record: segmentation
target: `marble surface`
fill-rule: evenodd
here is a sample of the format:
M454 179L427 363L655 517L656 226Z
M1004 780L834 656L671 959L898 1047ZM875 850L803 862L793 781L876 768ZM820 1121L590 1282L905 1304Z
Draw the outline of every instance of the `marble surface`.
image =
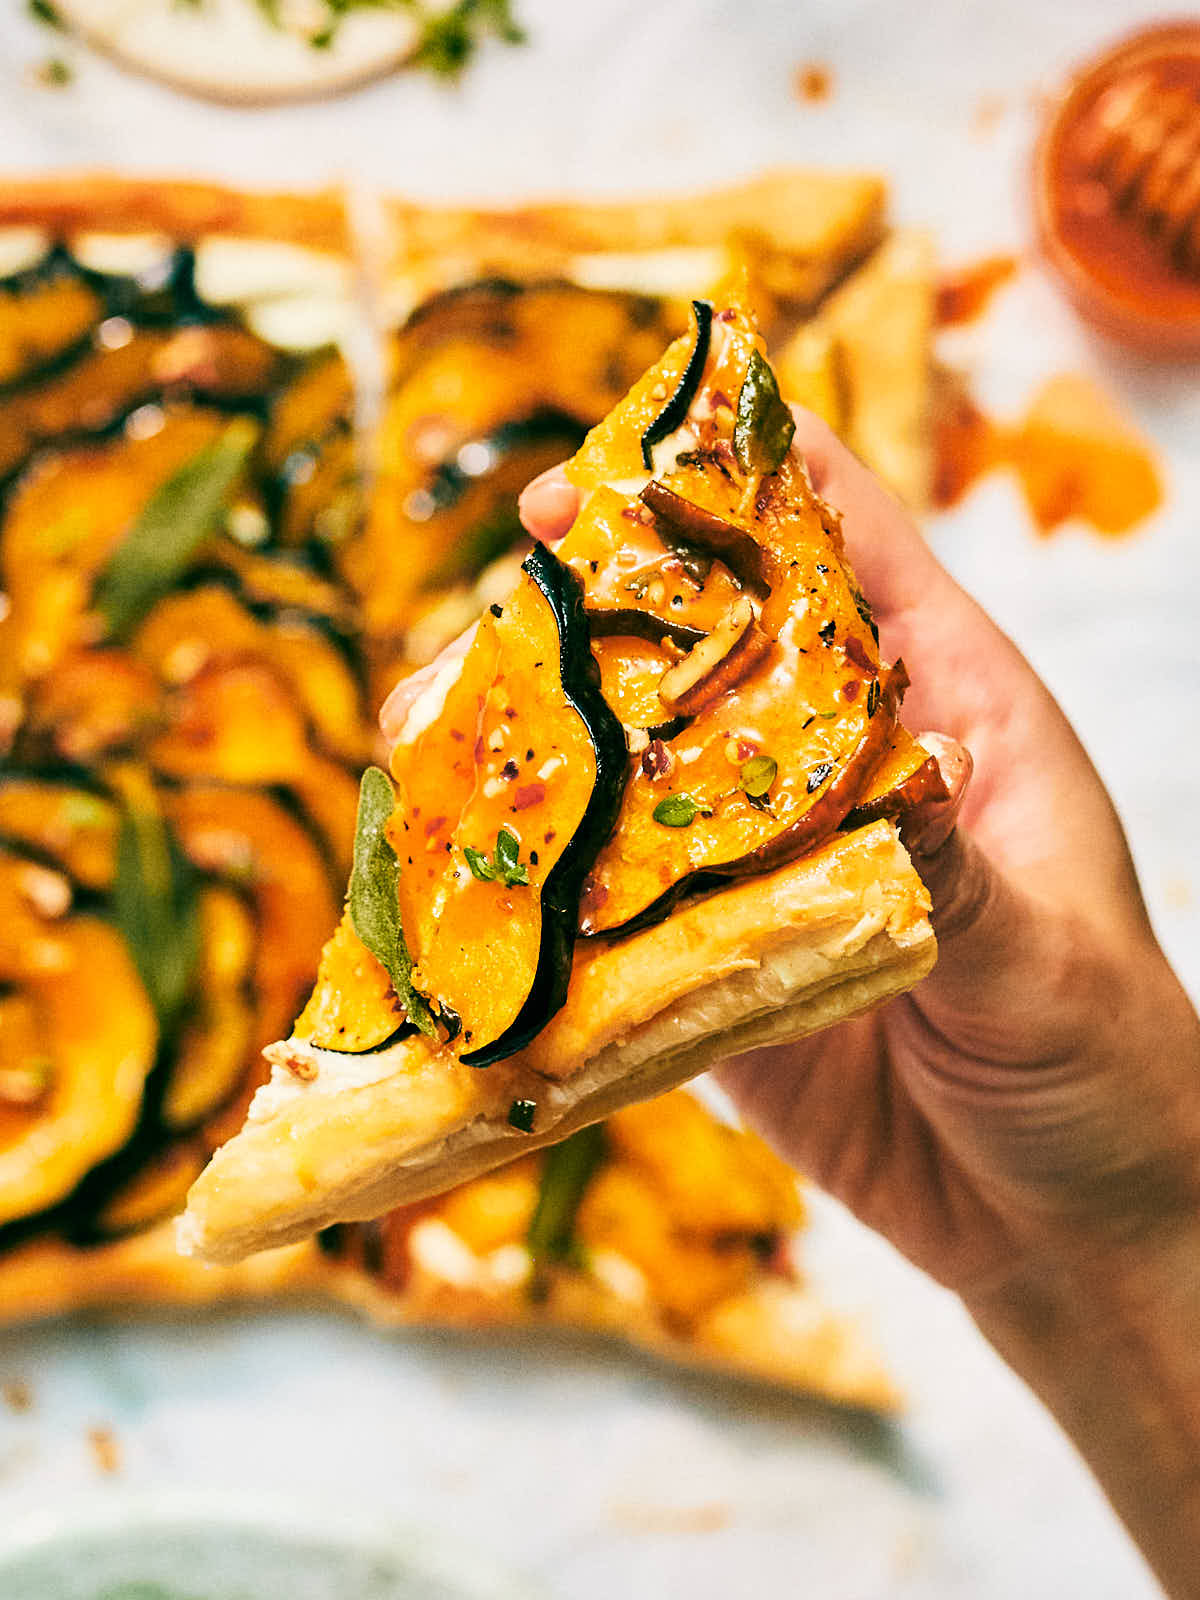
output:
M134 1326L70 1324L0 1336L0 1379L29 1383L34 1408L21 1416L0 1407L0 1528L82 1501L119 1507L127 1495L209 1491L246 1505L265 1495L322 1518L351 1507L401 1527L419 1527L532 1580L545 1594L578 1597L811 1593L832 1600L1046 1600L1068 1592L1102 1600L1140 1600L1157 1592L1078 1461L1033 1399L987 1349L956 1304L828 1204L811 1239L815 1265L830 1294L872 1323L912 1401L904 1422L885 1428L734 1385L704 1383L576 1343L381 1337L335 1316L221 1317ZM76 84L62 92L30 87L24 68L58 46L13 3L0 12L0 171L90 165L278 183L336 180L463 197L705 184L777 161L866 163L891 173L898 216L934 227L948 262L1027 246L1026 158L1039 90L1081 53L1159 8L1126 0L1031 3L719 0L595 0L586 7L522 0L534 44L524 51L491 50L458 92L403 76L340 102L257 114L202 107L81 57ZM1035 267L1029 266L983 321L945 344L992 406L1016 413L1041 376L1065 369L1098 374L1160 444L1171 485L1167 505L1132 538L1109 543L1075 527L1037 540L1010 481L994 478L928 530L938 552L1026 650L1079 728L1124 816L1157 930L1192 993L1200 996L1200 867L1194 843L1199 800L1200 576L1200 383L1113 357L1088 339ZM828 105L800 106L789 91L792 67L810 59L831 64L837 88ZM85 1434L95 1424L115 1430L121 1470L101 1476Z

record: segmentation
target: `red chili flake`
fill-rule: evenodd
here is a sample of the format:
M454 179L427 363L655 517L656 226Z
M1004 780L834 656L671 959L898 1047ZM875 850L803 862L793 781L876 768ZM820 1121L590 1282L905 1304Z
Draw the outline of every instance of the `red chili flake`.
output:
M589 878L585 884L581 898L581 910L590 913L598 912L607 901L610 892L606 885L596 882L593 878Z
M427 838L430 837L439 831L447 821L446 816L439 816L426 822L424 831Z
M481 734L475 742L474 751L474 761L477 766L482 766L486 758L486 748Z
M509 758L504 764L501 770L501 776L505 779L510 781L517 777L519 769L518 764L515 759Z
M654 738L641 756L641 769L646 776L653 779L668 775L673 765L673 755L660 738Z
M731 308L725 308L716 313L716 320L722 322L732 322L735 318L736 312Z
M556 836L556 829L549 829L544 835L543 842L548 845L553 841Z
M449 731L451 738L457 742L464 742L466 736L460 728L452 727Z
M514 794L512 810L520 811L541 803L546 798L546 788L544 783L539 781L519 786Z
M743 763L752 757L757 754L758 746L753 740L742 738L738 742L738 754L739 758Z
M728 397L723 390L718 389L713 391L710 400L711 405L714 409L720 406L731 407L731 403Z
M850 635L847 639L844 647L847 658L855 665L868 674L874 675L878 671L868 656L862 643L856 636Z
M860 691L861 685L861 680L857 679L850 679L843 685L842 692L843 698L848 702L853 702L857 697Z
M510 706L505 708L504 715L507 719L511 720L516 718L518 714L517 709L514 707Z

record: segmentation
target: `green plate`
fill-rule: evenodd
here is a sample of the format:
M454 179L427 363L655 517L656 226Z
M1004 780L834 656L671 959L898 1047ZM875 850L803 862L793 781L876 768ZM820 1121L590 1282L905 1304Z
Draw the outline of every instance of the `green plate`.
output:
M125 1505L98 1513L56 1514L54 1524L6 1542L0 1553L0 1595L7 1600L441 1600L530 1600L529 1591L515 1587L498 1575L431 1548L422 1536L346 1526L330 1528L321 1517Z

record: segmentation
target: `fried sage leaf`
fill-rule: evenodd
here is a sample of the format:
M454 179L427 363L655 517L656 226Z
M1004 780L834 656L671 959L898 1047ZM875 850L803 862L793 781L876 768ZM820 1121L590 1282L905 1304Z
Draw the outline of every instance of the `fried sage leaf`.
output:
M412 961L404 939L399 908L399 861L385 831L395 805L395 794L390 780L380 768L370 767L362 774L349 893L350 916L359 939L384 966L411 1022L425 1035L434 1037L437 1029L428 1006L411 983Z
M737 402L733 444L738 462L744 473L763 475L776 471L788 453L795 430L795 421L781 396L775 376L767 362L756 349L751 356Z
M216 526L258 437L258 426L246 417L232 420L218 439L200 451L165 481L147 502L112 557L97 586L95 604L111 639L126 636L161 595L170 589Z
M125 802L117 842L116 872L112 902L114 916L166 1036L179 1021L190 997L201 949L198 878L156 802L152 787L140 772L114 783Z
M580 1130L547 1151L536 1206L529 1226L526 1243L536 1267L571 1260L575 1253L575 1224L580 1205L592 1178L605 1156L606 1140L602 1124L594 1124Z

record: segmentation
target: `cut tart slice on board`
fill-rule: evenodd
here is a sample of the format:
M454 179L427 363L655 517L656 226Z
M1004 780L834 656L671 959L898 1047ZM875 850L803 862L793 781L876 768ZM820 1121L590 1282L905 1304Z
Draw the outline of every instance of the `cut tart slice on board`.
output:
M180 1234L185 1250L222 1260L422 1199L679 1083L730 1051L800 1037L911 987L935 960L927 897L893 823L929 758L898 726L904 668L881 664L871 613L846 562L837 517L817 499L791 446L792 422L738 293L693 305L693 325L589 436L567 470L583 496L579 517L557 549L532 553L511 596L483 617L468 652L448 664L413 706L392 760L396 795L381 772L364 781L346 923L327 950L316 993L238 1135L220 1150L192 1190ZM845 827L860 802L874 808L864 825Z

